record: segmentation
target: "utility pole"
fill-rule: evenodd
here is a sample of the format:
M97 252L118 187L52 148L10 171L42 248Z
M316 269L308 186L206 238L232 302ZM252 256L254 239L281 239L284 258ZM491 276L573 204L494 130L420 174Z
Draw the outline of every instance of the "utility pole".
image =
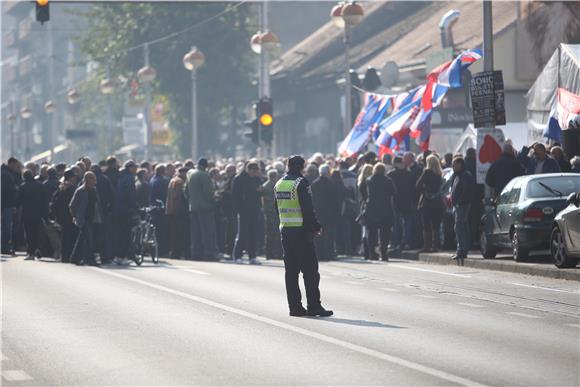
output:
M143 115L145 122L145 160L149 160L151 155L151 137L152 137L150 121L150 108L151 102L150 83L146 81L145 88L145 100L144 111ZM149 44L145 42L144 49L144 59L145 67L149 67Z
M49 82L50 100L54 99L56 94L55 91L55 70L54 61L55 57L54 50L54 32L53 23L48 23L48 38L49 60ZM49 148L49 158L51 163L55 162L54 161L54 133L57 126L56 121L57 117L55 112L51 112L48 121L49 125L48 130L48 139L47 144Z
M350 72L350 30L351 26L346 21L344 26L345 62L345 122L344 135L347 135L351 129L352 123L352 90Z

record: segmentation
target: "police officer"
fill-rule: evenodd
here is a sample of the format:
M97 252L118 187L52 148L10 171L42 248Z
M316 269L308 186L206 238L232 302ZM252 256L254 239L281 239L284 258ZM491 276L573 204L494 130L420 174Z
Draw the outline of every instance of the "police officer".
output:
M285 282L290 316L320 316L324 317L331 316L333 312L322 307L320 300L318 262L315 252L313 237L322 233L322 228L315 217L308 181L302 176L305 160L300 156L291 156L287 163L287 174L275 184L276 207L279 214L285 267ZM299 287L299 275L302 271L306 290L307 310L302 305L302 298Z

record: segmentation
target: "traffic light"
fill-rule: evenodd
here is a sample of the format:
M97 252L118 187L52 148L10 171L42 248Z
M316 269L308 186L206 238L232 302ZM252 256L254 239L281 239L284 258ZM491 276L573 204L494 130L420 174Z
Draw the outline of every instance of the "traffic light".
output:
M42 24L45 22L49 21L50 17L50 15L49 0L36 0L36 20Z
M268 145L272 144L273 138L273 126L274 122L273 117L273 104L272 99L268 98L262 98L258 103L256 109L256 117L258 117L258 120L261 127L261 138L264 143Z

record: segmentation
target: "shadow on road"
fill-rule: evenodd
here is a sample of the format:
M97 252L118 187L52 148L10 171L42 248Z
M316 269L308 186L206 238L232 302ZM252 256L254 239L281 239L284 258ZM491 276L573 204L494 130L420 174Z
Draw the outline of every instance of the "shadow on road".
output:
M328 322L350 325L367 327L384 328L403 329L407 329L407 327L385 324L378 322L363 320L358 320L348 319L333 317L327 318L318 318L317 321Z

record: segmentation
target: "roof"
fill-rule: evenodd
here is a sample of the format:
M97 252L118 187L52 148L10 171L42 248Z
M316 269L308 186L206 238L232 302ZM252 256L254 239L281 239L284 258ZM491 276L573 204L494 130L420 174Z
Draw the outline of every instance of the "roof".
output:
M365 70L367 66L381 68L387 61L393 61L400 65L424 58L441 50L439 22L443 15L449 10L456 9L460 11L460 16L452 30L456 48L471 49L481 46L483 39L483 26L482 22L483 2L475 1L454 1L452 2L439 2L431 5L418 14L407 20L403 20L391 28L393 34L398 30L403 30L407 24L413 26L408 32L387 48L362 65ZM517 8L520 4L516 2L493 2L493 24L494 34L498 34L517 20ZM417 23L417 20L425 20Z

